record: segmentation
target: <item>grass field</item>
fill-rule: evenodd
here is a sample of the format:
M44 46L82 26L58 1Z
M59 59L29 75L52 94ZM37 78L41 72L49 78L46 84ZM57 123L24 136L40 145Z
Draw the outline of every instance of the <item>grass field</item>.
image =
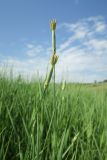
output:
M12 80L2 77L0 79L0 160L65 160L107 160L107 84L92 85L74 84L66 84L66 87L63 91L61 88L61 84L56 84L56 96L54 99L53 92L53 85L51 84L48 89L44 96L42 96L42 90L43 86L42 82L38 81L26 82L21 79Z

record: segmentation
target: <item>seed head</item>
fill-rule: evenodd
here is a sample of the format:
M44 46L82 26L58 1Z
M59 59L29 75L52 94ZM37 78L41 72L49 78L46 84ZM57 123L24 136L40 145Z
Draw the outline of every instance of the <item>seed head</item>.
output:
M66 81L63 81L62 86L62 90L64 90L66 86Z
M53 66L57 63L58 59L58 56L55 54L53 54L50 61L51 65Z
M50 24L51 31L55 31L56 27L56 20L52 20L51 19Z

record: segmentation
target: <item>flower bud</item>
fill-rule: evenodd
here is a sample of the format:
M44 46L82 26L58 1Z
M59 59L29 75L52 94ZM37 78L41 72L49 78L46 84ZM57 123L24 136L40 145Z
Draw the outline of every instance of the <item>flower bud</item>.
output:
M51 20L50 23L50 27L52 31L55 31L56 27L56 20Z

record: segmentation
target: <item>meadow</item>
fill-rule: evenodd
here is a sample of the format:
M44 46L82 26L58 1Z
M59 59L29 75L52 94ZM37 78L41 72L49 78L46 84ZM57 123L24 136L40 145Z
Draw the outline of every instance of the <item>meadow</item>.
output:
M53 86L52 82L43 96L43 82L40 80L32 81L25 81L20 77L16 79L9 78L1 76L0 79L0 160L65 160L107 160L107 84L103 83L94 85L92 84L79 84L67 83L65 87L62 90L62 84L56 84L55 96Z

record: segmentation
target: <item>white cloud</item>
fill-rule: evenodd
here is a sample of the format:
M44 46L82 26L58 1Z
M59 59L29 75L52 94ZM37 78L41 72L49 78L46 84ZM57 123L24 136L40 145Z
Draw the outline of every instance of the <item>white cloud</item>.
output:
M91 39L87 42L86 43L87 46L90 46L90 48L94 49L96 52L97 55L97 51L102 51L102 54L105 49L105 52L104 52L106 55L107 47L107 40L105 39L93 39L95 38Z
M69 80L76 81L74 80L81 81L94 81L95 79L100 80L102 80L107 77L106 71L107 65L106 61L107 57L107 33L106 29L107 25L103 17L99 16L97 17L92 17L85 19L83 19L73 24L67 23L62 24L61 26L69 30L69 35L72 34L68 38L64 43L60 45L59 50L58 50L60 55L59 58L59 62L57 66L57 75L59 75L62 69L64 71L65 77ZM69 78L68 78L66 73L65 70L69 73Z
M27 50L26 55L28 55L30 57L34 57L38 55L44 51L44 49L42 45L37 45L31 44L27 44Z
M47 57L47 54L48 56L51 51L51 49L52 48L41 45L39 45L32 43L26 45L26 50L25 55L26 55L30 58L34 58L43 56Z
M36 75L38 73L44 77L45 77L47 64L47 60L39 57L37 58L33 58L21 60L17 58L17 59L11 57L7 57L7 60L6 58L2 59L2 62L0 64L0 70L2 70L6 71L6 74L9 75L10 73L11 68L15 76L19 75L20 74L26 78L32 79L31 78L34 76L32 75Z
M106 78L107 78L107 61L106 63L107 57L107 24L102 16L98 16L96 17L91 17L84 19L78 21L74 23L64 23L60 25L59 30L63 29L64 31L63 36L67 31L68 36L65 41L58 46L57 51L57 52L59 56L59 60L56 66L56 77L57 81L61 80L64 76L66 80L71 81L79 81L88 82L96 80L102 80ZM24 53L27 57L23 60L17 59L19 58L14 59L10 57L10 59L8 56L7 60L2 60L2 64L7 63L8 63L8 67L13 65L17 73L18 72L25 73L29 75L32 75L38 71L39 71L40 75L41 75L45 76L51 52L51 48L46 46L29 43L26 47L26 52ZM60 36L56 38L60 39Z
M102 23L103 22L100 22L96 23L96 27L95 25L96 29L97 32L101 32L105 30L106 30L107 27L106 24Z

